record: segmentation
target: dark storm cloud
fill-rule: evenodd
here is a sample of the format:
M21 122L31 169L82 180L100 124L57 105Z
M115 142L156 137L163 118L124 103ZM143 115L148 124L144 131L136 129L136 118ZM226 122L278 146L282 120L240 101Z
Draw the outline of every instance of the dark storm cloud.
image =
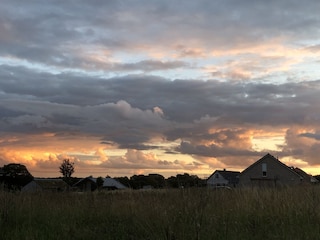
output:
M245 83L228 83L215 81L179 80L172 81L154 76L132 75L124 77L107 79L61 74L37 73L24 68L1 66L1 90L0 99L14 99L22 104L26 100L33 100L37 102L37 106L47 109L46 104L55 103L54 107L72 109L78 106L94 106L98 108L104 106L98 104L114 103L123 100L131 105L144 111L158 106L164 111L166 119L174 122L191 123L203 117L208 116L215 118L215 122L220 124L224 122L238 124L243 122L280 125L298 123L315 120L317 115L307 112L316 107L319 85L318 81L300 83L288 83L279 85L273 84ZM11 111L24 111L24 107L19 109L11 109Z
M320 140L320 134L318 133L305 133L298 135L301 137L312 138L310 139Z
M217 158L221 157L240 156L238 157L247 156L257 156L261 155L261 153L253 151L247 150L242 150L235 148L230 148L220 147L214 144L208 145L210 146L200 145L195 145L188 142L181 142L181 145L176 149L180 152L186 154L196 155L209 157L213 157Z
M99 108L99 104L114 103L123 100L132 106L144 110L160 107L164 111L166 119L178 122L192 123L202 117L209 116L213 118L224 119L237 123L242 122L258 123L262 121L266 124L274 123L278 125L297 121L312 120L312 115L308 114L309 119L305 119L309 110L316 107L319 89L319 81L280 84L240 83L228 83L216 81L182 80L171 81L160 77L141 75L131 75L124 77L105 79L67 74L60 74L38 73L25 68L1 66L0 99L15 99L15 102L23 102L27 100L40 101L42 105L54 103L58 106L67 107L71 109L76 106L95 106ZM24 107L16 110L11 109L7 111L23 111ZM290 116L287 120L284 116ZM294 109L299 111L292 111Z
M62 74L38 73L26 68L1 66L0 95L1 100L0 104L1 110L0 126L1 131L26 132L78 132L95 136L100 136L101 141L117 144L120 148L133 148L143 150L158 147L150 143L152 139L165 138L171 141L181 139L187 140L177 150L184 153L206 156L221 156L235 153L242 154L250 154L250 148L248 144L242 145L243 150L236 149L242 144L232 145L236 142L248 142L247 138L241 138L250 128L290 128L290 126L313 126L318 128L319 113L317 100L320 88L320 81L281 84L245 83L238 82L232 84L218 81L182 80L171 81L160 77L141 75L131 75L124 77L106 79ZM206 141L213 141L221 147L213 144L207 146ZM300 136L314 137L306 134ZM215 129L214 133L209 131Z

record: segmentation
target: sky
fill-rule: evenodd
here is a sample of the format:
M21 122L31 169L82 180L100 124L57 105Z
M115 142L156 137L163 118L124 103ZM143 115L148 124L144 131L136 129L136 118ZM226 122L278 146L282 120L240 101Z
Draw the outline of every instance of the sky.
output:
M241 171L269 152L287 165L301 168L310 174L320 174L320 27L320 0L299 1L295 0L213 0L182 1L170 0L131 0L105 1L99 0L39 1L0 0L0 166L11 162L24 164L34 177L55 177L61 175L58 168L64 158L75 162L75 176L131 176L135 174L159 173L166 177L187 173L205 178L217 169Z

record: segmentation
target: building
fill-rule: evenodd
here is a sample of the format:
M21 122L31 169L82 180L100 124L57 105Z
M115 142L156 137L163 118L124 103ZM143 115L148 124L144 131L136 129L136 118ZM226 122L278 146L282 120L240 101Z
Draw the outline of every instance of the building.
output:
M108 177L104 179L103 185L103 189L112 190L122 189L126 189L127 187L122 184L118 181L112 178Z
M21 190L21 192L40 192L44 191L49 192L61 192L66 191L69 189L69 185L61 179L44 179L36 178L24 186Z
M72 186L78 189L79 191L83 192L87 192L94 191L98 188L97 179L98 178L92 178L94 177L90 176L80 180ZM128 188L113 178L108 177L106 178L102 178L103 182L101 188L107 190L125 189Z
M91 176L84 178L81 179L73 185L73 188L75 188L82 192L88 192L96 190L98 186L97 187L96 179Z
M240 172L234 171L228 171L224 169L225 170L216 170L207 180L207 186L210 187L226 186L231 187L235 187L237 186L239 182L239 178Z
M305 184L310 184L317 181L316 179L309 175L299 168L289 167L270 154L266 154L266 155L251 165L242 172L239 177L239 182L240 186L261 187L291 186Z

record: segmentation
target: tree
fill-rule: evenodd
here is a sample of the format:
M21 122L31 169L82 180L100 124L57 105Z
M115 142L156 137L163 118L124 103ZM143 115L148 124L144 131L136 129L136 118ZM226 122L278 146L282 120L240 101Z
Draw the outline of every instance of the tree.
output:
M135 189L139 189L144 187L146 186L150 186L154 188L163 188L165 185L165 179L162 175L158 174L151 174L147 175L134 175L131 177L130 178L130 183L129 181L130 186Z
M127 187L131 188L131 184L130 179L126 176L124 177L114 177L115 180L119 181L119 182Z
M97 178L96 181L97 187L99 191L103 186L104 181L102 177L101 176Z
M149 185L153 186L155 188L164 188L165 186L165 179L162 175L158 174L149 174L148 177Z
M29 172L25 166L21 164L11 163L9 164L4 166L1 170L3 172L1 178L3 182L4 180L4 185L7 190L20 190L23 186L27 184L34 179L33 178L33 177Z
M68 159L64 159L59 168L60 169L60 173L62 174L64 178L69 179L74 172L74 163L72 162Z
M182 174L177 174L174 178L174 176L169 177L166 181L168 187L176 188L197 187L203 187L206 185L206 181L202 179L195 175L190 175L186 173Z

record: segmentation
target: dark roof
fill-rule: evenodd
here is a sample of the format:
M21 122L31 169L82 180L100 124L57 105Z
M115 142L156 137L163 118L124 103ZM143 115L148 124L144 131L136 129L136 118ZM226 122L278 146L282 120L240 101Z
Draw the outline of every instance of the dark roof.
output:
M64 189L68 187L68 184L61 179L34 179L33 181L37 184L43 189Z
M219 172L227 181L228 179L229 184L235 184L239 183L239 178L240 172L236 171L219 170L216 171Z
M123 189L128 188L116 180L112 178L108 177L106 178L105 178L103 183L103 187L110 188Z
M96 184L96 178L94 178L91 176L87 177L81 179L77 182L74 184L73 183L73 187L75 187L82 184L84 182L89 181L93 183L94 184Z
M106 178L102 178L103 180L103 187L106 188L107 188L123 189L128 188L116 180L112 178L108 177ZM94 178L91 176L84 178L80 180L72 186L75 187L77 187L84 183L85 182L91 182L96 188L97 186L97 178Z
M238 171L219 170L216 170L213 174L212 173L208 179L210 179L214 174L218 172L220 174L230 183L228 184L235 184L239 183L239 178L240 172Z
M272 155L268 153L266 155L261 158L245 169L245 170L241 172L241 174L245 172L249 169L258 164L266 159L270 159L274 161L280 165L281 166L287 169L293 173L298 177L305 179L305 177L301 174L297 173L299 172L294 170L295 169L294 167L290 167L283 163L278 159L276 158ZM298 169L302 172L307 175L309 175L303 171L300 169Z
M314 177L308 174L301 169L299 168L292 167L290 168L302 177L302 178L308 182L318 182L318 180L314 178Z

